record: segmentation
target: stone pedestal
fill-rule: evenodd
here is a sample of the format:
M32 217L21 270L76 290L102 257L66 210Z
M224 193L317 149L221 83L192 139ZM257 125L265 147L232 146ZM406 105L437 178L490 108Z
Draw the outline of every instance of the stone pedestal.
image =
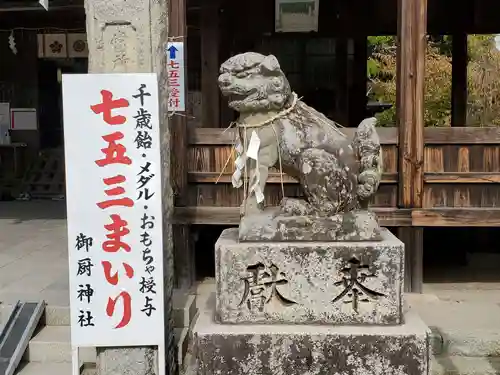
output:
M216 244L215 254L217 295L216 320L221 323L262 324L400 324L402 320L402 298L404 255L404 244L384 227L381 231L382 241L365 242L276 242L260 243L238 242L238 229L231 229L224 231Z
M384 374L405 375L429 375L429 329L414 313L403 314L402 301L404 273L404 244L386 229L381 229L381 241L347 242L238 242L238 229L229 229L223 232L216 245L216 286L215 301L201 314L194 329L194 343L199 375L325 375L380 375Z
M209 312L200 316L194 329L197 361L197 375L212 375L216 374L231 375L372 375L395 374L399 375L421 375L429 373L429 347L427 327L418 317L412 314L406 315L404 324L397 326L369 326L295 325L229 325L217 324Z

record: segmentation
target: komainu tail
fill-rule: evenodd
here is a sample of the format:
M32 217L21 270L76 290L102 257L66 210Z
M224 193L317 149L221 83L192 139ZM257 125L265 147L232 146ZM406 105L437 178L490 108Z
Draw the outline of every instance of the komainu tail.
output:
M380 141L376 129L377 119L373 117L365 119L361 122L356 131L352 144L354 149L357 154L359 163L358 187L357 192L358 200L363 207L366 207L370 198L375 194L379 186L382 174L382 149L380 145Z

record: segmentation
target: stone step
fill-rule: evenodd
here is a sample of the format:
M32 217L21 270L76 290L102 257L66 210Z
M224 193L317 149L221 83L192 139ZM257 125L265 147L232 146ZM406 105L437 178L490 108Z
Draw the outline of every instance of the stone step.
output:
M173 308L174 328L189 328L195 317L197 313L196 300L196 296L178 290L174 290L172 298Z
M71 375L72 369L71 363L22 363L19 367L15 375Z
M70 340L70 326L46 326L39 331L31 340L25 353L24 358L25 362L53 362L58 363L67 362L71 362L72 356ZM95 348L80 348L80 361L87 363L96 363L96 352Z
M18 368L16 375L72 375L72 368L71 363L44 363L31 362L27 363L22 363ZM81 375L96 375L96 369L91 367L92 368L82 368Z
M431 359L431 370L430 375L500 375L500 358L483 358L448 356L436 356ZM181 375L196 375L196 366L194 360L188 352L185 366L180 370Z
M32 338L30 342L23 358L24 362L59 363L70 363L72 357L70 341L70 326L46 326ZM187 328L175 329L176 344L178 345L178 359L182 360L184 358L188 348L188 341L189 337ZM80 361L83 363L96 363L96 348L80 348Z
M438 300L434 302L419 304L413 306L427 325L431 328L434 334L433 348L435 354L463 357L500 357L500 306L494 303L481 302L477 303ZM441 335L441 341L436 337Z
M174 319L174 326L177 328L185 328L189 327L196 314L196 296L188 294L182 291L174 290L172 299ZM70 326L70 306L54 306L48 305L45 310L45 324L48 326Z
M431 375L496 375L500 374L500 358L484 358L462 357L436 357L432 359L432 370ZM16 375L71 375L71 363L23 363L20 367ZM184 375L196 375L194 363L190 364L180 373ZM95 375L97 370L90 368L82 370L82 375Z
M483 358L479 357L442 356L437 356L432 359L431 366L431 375L496 375L500 374L500 358L496 357Z

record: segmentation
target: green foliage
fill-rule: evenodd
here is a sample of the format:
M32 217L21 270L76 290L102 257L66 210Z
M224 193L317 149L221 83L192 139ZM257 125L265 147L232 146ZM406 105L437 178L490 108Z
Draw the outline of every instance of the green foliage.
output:
M369 58L367 62L367 76L370 78L374 78L379 74L381 69L380 68L379 64L375 59L371 58Z
M473 126L500 125L500 53L495 48L494 35L469 35L468 40L469 57L468 76L468 97L467 124ZM429 37L426 58L424 110L424 120L426 126L450 126L451 114L452 38L447 35L437 37ZM372 99L394 104L392 108L376 115L380 126L394 126L396 121L396 55L395 38L386 36L368 37L369 55L367 73L370 82Z

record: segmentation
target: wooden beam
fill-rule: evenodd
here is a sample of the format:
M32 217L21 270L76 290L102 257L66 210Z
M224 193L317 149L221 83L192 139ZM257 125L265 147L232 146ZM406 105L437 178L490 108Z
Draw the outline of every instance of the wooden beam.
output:
M170 123L172 135L172 177L174 192L175 206L182 206L187 204L187 197L185 193L187 182L187 163L188 159L187 150L188 143L187 124L187 120L185 116L179 115L171 116ZM187 36L185 0L169 0L169 40L182 41L186 44ZM184 62L186 59L187 49L185 45L184 50ZM187 79L187 69L185 69L185 76ZM185 82L185 87L187 90L187 82Z
M174 196L176 201L176 205L185 205L186 201L185 188L187 184L187 149L188 143L187 124L187 120L185 116L173 116L170 121L172 132L172 168L174 187ZM186 43L187 38L185 37L187 32L186 23L186 17L185 0L171 0L169 3L169 39ZM184 57L186 62L187 49L185 46L184 51L185 55ZM187 77L187 69L184 76ZM185 85L187 89L187 81Z
M426 145L441 144L500 144L500 127L483 127L479 128L471 127L452 127L440 128L428 127L424 129L424 140ZM234 129L218 128L209 128L191 129L189 133L189 145L207 145L211 146L222 145L232 145L234 141ZM398 145L398 128L394 127L377 128L381 143L382 145ZM349 128L345 128L341 130L349 137L353 137L355 129Z
M174 215L174 222L179 223L214 225L238 225L240 221L240 216L239 207L214 207L198 206L196 207L176 207ZM373 211L378 215L381 226L411 226L411 210L392 208L373 208Z
M174 201L176 206L186 206L188 201L187 191L188 179L188 155L187 151L188 147L187 118L184 116L175 115L170 119L171 135L171 168L173 187ZM195 280L194 253L194 248L190 234L189 228L184 227L174 224L173 230L175 282L177 288L188 290L192 286ZM187 49L186 44L187 40L186 9L186 0L169 0L169 31L168 35L171 40L184 42L184 61L187 61ZM185 91L187 94L187 70L184 66L186 79L185 84Z
M421 209L413 210L412 215L412 222L415 226L438 227L446 226L455 227L500 227L500 209L496 208L490 208L483 207L479 208L447 208Z
M19 2L21 1L2 1L0 4L0 12L15 12L36 11L40 11L47 12L47 10L40 4L38 0ZM49 5L49 11L52 11L68 9L84 9L84 0L50 0Z
M235 135L235 130L233 129L211 127L209 128L204 128L190 129L189 134L189 141L190 145L231 145L234 143ZM377 129L381 144L386 145L397 145L398 141L398 133L397 128L393 127L384 128L386 127ZM347 137L352 138L356 129L350 128L342 128L341 130Z
M447 226L454 227L500 227L500 208L460 208L448 207L428 209L409 209L385 208L373 207L373 211L378 215L379 221L382 226L395 227L417 227L412 229L418 229L418 227L439 227ZM235 226L239 224L239 207L222 207L192 206L190 207L176 207L174 214L174 222L177 224L189 224L222 225ZM418 257L418 252L413 255Z
M424 178L425 183L442 184L440 183L455 184L460 184L467 183L465 184L491 183L500 183L500 172L434 172L432 173L426 172Z
M451 105L452 109L451 126L459 125L463 126L466 125L467 117L467 98L468 94L467 75L468 60L467 39L467 34L460 32L453 33L452 40L452 101Z
M500 127L484 127L480 128L468 127L438 128L425 128L425 143L429 145L432 144L500 144Z
M214 184L216 183L223 184L232 183L231 179L232 173L226 172L222 174L218 172L190 171L188 173L188 179L190 183L204 183ZM280 177L280 173L274 172L270 172L268 177L267 184L278 184L282 182L285 184L297 184L299 181L292 177L285 174L282 174L283 177ZM398 182L397 173L383 173L381 183L386 184L393 184Z
M217 80L219 69L219 8L218 1L212 1L203 2L201 10L201 48L202 66L201 77L202 99L202 117L201 126L212 126L209 124L218 124L220 120L219 112L220 102L219 90Z

